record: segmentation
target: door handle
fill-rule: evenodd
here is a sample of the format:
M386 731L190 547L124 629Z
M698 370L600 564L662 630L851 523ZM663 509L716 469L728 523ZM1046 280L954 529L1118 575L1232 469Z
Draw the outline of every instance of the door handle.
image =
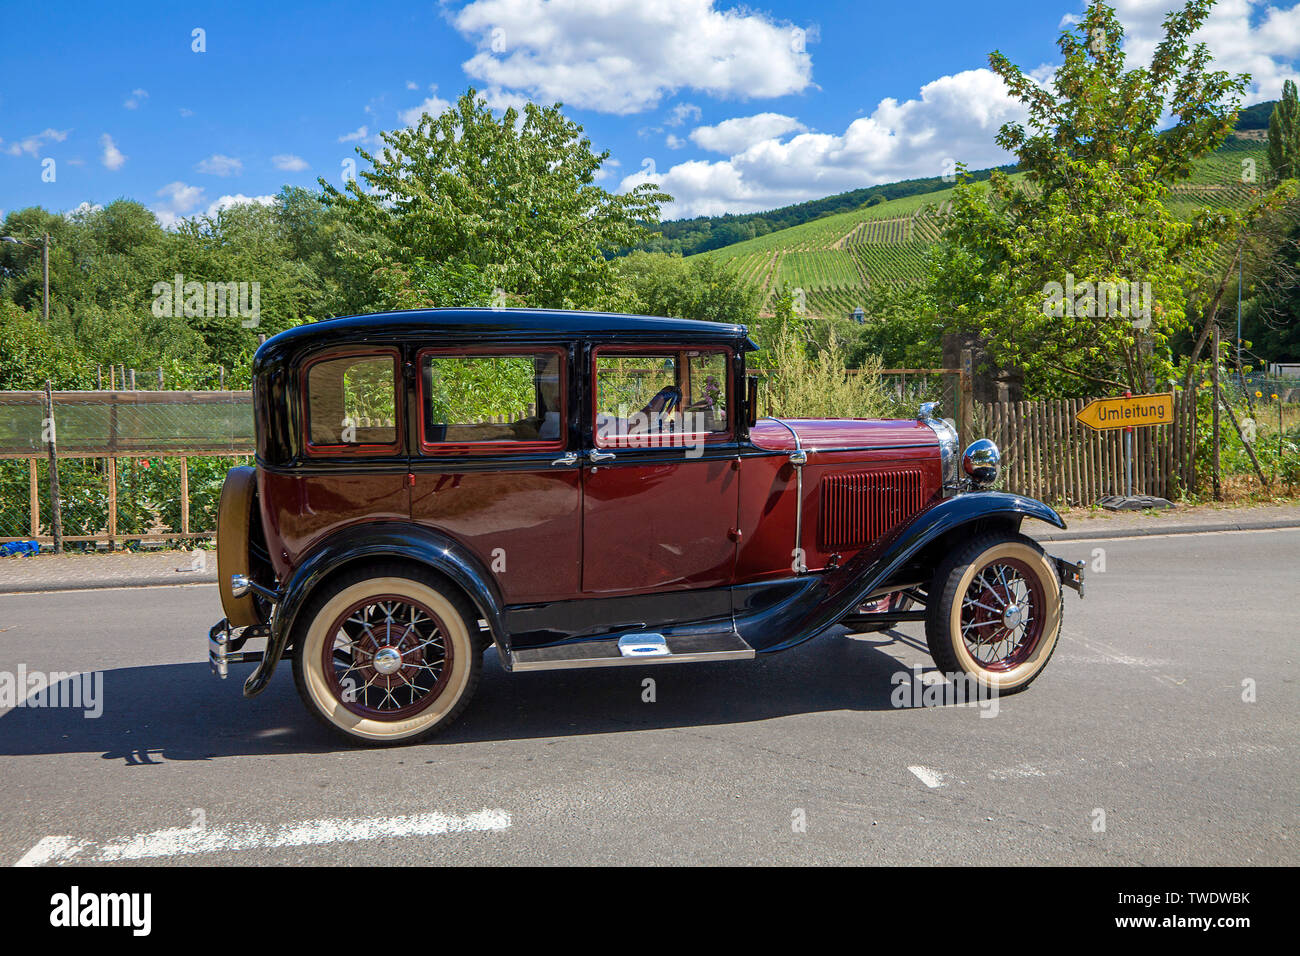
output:
M592 449L587 453L588 461L594 464L614 460L616 456L611 452L602 452L596 449Z
M551 466L569 466L577 464L579 457L577 453L570 451L563 456L552 461Z

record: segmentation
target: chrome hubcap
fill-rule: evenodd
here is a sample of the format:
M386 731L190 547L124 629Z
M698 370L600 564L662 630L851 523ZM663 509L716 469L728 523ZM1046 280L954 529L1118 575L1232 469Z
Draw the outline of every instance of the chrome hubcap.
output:
M402 666L402 655L395 647L385 646L376 651L372 660L372 665L379 674L387 676L396 673Z
M1004 626L1008 629L1012 629L1018 627L1022 622L1024 615L1023 607L1017 603L1012 603L1004 609L1002 617Z

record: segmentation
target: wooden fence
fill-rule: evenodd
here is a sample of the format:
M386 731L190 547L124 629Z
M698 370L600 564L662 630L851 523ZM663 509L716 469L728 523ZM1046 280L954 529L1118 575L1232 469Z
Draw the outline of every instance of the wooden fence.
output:
M1003 453L1002 488L1058 505L1091 506L1107 495L1125 495L1124 430L1098 432L1076 421L1076 416L1088 402L1082 399L978 405L977 415ZM1173 499L1195 487L1196 404L1194 391L1175 393L1173 424L1134 429L1133 437L1133 493Z

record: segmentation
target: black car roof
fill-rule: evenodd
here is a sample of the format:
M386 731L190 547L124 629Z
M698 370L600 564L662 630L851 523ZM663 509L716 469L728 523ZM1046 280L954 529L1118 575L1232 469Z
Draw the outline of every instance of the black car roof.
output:
M408 341L413 335L432 340L443 338L459 340L516 341L521 339L606 338L612 341L727 342L745 340L747 349L757 348L748 341L746 326L706 321L578 311L507 308L470 308L396 311L330 319L299 326L272 337L259 348L254 368L322 345Z

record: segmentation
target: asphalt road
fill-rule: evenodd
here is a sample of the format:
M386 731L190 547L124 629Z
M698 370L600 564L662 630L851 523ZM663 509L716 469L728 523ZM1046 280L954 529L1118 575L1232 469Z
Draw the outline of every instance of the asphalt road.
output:
M239 695L247 664L223 683L209 675L205 629L220 615L214 586L0 595L0 672L103 671L102 716L87 719L81 710L20 707L0 711L0 862L116 861L126 864L886 863L1039 864L1296 864L1300 733L1296 619L1300 585L1300 530L1289 530L1052 544L1049 551L1092 561L1103 548L1106 570L1091 573L1087 600L1067 592L1064 638L1046 673L1026 693L1001 700L995 718L975 707L894 708L891 675L929 662L918 625L852 639L841 629L792 651L748 662L508 675L490 652L477 699L453 729L426 744L391 750L357 750L336 741L301 708L286 664L263 696L248 702ZM655 679L655 702L642 701L646 677Z

